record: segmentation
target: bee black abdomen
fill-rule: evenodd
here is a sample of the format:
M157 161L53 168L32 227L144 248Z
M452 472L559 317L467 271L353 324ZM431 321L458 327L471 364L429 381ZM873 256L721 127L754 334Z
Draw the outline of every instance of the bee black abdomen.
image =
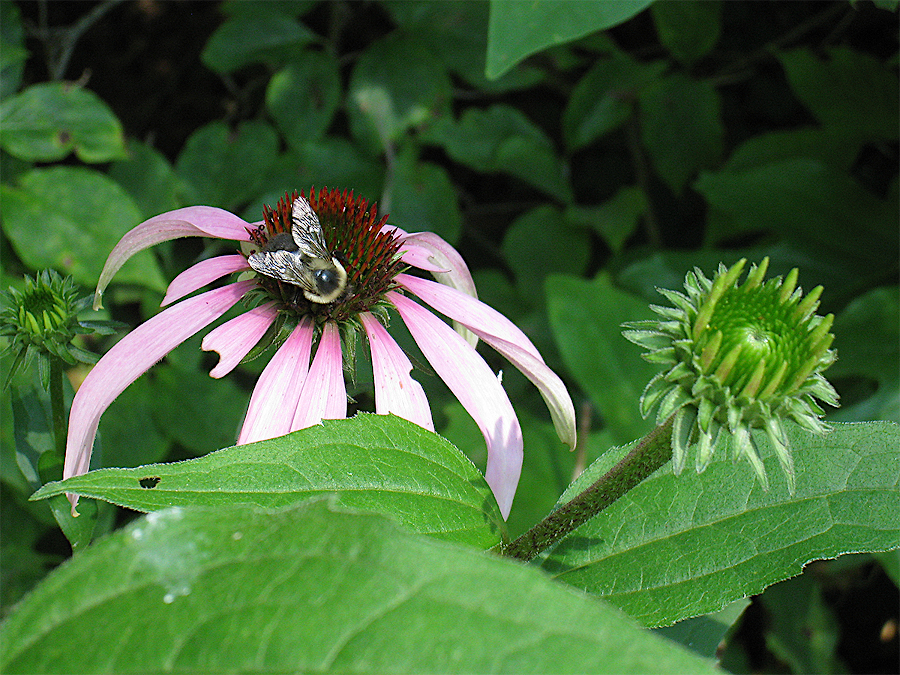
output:
M278 250L283 250L291 252L297 251L300 249L290 233L284 232L276 234L269 238L262 250L264 252L270 252Z

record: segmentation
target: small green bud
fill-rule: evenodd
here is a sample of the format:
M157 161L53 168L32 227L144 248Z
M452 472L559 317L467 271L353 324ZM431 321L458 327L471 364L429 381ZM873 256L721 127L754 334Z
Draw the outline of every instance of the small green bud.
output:
M47 358L62 358L66 363L73 364L77 361L93 362L93 355L70 343L78 333L93 332L78 321L78 311L84 304L83 299L78 299L78 290L71 277L63 277L53 270L44 270L33 278L26 275L22 291L11 288L0 295L0 300L3 306L0 310L0 334L8 341L1 351L8 352L16 351L16 358L6 381L7 385L16 372L28 361L31 354L36 353L43 360ZM102 327L113 322L95 322L90 325Z

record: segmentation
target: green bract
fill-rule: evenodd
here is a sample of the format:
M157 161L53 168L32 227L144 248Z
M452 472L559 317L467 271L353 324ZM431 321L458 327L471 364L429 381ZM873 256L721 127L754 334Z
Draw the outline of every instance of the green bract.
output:
M766 489L769 483L750 430L764 428L786 475L790 492L794 490L794 466L782 422L791 419L812 433L822 434L828 430L816 399L837 407L838 393L820 373L835 361L835 352L831 350L833 314L822 317L815 314L822 287L817 287L804 298L797 284L798 270L794 269L786 276L763 281L769 261L766 257L759 266L753 264L743 285L737 283L746 262L744 258L730 268L722 265L710 281L698 268L687 274L684 286L687 293L658 289L675 307L652 306L662 320L627 323L624 337L649 350L643 357L666 368L648 383L639 401L644 417L656 406L658 424L674 415L672 441L673 462L676 475L684 468L688 449L695 444L696 471L703 471L710 462L723 431L733 437L736 456L746 456Z

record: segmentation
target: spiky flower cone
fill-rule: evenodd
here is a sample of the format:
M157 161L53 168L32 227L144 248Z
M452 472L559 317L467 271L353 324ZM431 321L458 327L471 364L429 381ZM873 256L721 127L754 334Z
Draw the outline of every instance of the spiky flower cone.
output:
M647 350L644 358L665 368L650 381L640 399L641 412L645 417L656 407L658 424L674 415L672 439L673 464L676 475L684 468L689 450L694 447L696 470L703 472L726 434L732 436L736 457L747 457L765 488L769 483L751 431L764 430L778 457L792 495L795 487L794 464L782 421L792 420L813 433L822 434L828 430L816 399L837 407L839 395L821 373L837 358L831 347L833 315L819 316L815 314L823 288L819 286L805 297L797 284L798 272L796 267L786 276L763 281L769 262L767 257L757 266L753 264L743 285L737 284L747 260L741 260L729 269L722 265L710 280L698 268L687 274L684 286L687 293L658 289L675 307L652 306L662 320L627 323L624 337Z

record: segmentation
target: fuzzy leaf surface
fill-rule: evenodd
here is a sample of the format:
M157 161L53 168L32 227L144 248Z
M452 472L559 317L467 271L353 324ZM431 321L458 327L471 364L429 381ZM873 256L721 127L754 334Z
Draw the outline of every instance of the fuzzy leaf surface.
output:
M764 492L746 463L733 464L726 445L702 475L686 469L681 476L674 476L668 464L606 510L562 540L542 565L559 579L605 598L645 625L660 626L721 609L728 603L758 593L771 584L799 574L806 563L847 553L881 551L896 548L900 542L900 466L897 461L900 427L889 422L839 424L828 436L815 437L793 426L787 429L797 468L797 494L790 496L776 459L762 434L757 438L771 483L770 491ZM599 477L590 467L562 498L566 501Z
M259 673L453 673L542 672L641 673L646 672L713 673L713 664L640 629L616 610L555 583L535 569L404 531L382 516L341 512L326 500L272 512L247 507L171 509L147 515L55 570L5 623L0 668L6 673L254 672ZM129 616L126 631L120 621Z
M338 493L341 506L393 515L412 530L487 549L498 543L503 522L491 492L477 468L452 445L436 435L400 418L365 414L346 420L326 420L323 426L314 426L276 439L227 448L194 460L165 464L154 464L131 469L103 469L42 487L32 498L43 498L69 491L146 512L173 506L201 506L218 507L234 504L248 504L268 508L285 507L322 494Z

